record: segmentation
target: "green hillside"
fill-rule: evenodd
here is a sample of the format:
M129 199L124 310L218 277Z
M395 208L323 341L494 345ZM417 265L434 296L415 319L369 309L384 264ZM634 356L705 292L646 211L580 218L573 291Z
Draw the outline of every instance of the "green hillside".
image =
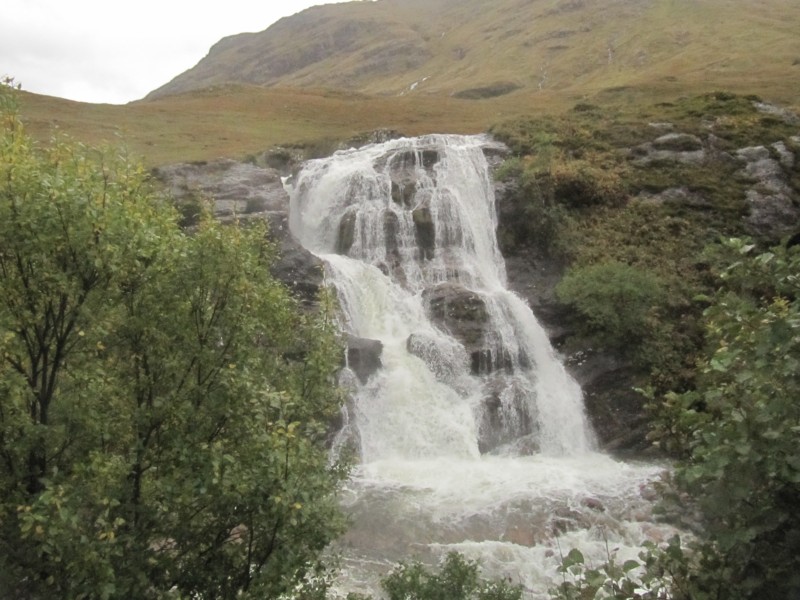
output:
M790 101L795 94L787 79L800 77L800 5L782 0L610 0L600 3L583 0L458 0L382 0L375 2L353 2L315 7L281 20L263 32L235 35L219 41L199 64L150 94L151 98L227 83L244 83L267 86L332 87L378 94L437 94L476 97L507 93L515 89L565 91L584 94L622 86L651 86L667 91L711 86L741 91L757 88L778 100Z

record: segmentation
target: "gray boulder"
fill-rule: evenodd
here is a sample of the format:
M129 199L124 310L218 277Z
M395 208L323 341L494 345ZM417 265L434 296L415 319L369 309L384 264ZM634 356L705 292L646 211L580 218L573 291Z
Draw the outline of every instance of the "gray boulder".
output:
M369 378L382 367L381 356L383 348L383 344L378 340L366 339L347 334L347 365L356 375L362 384L366 383Z
M736 157L743 165L741 175L753 183L746 193L747 202L750 210L745 222L751 233L770 239L776 240L796 230L800 219L800 209L796 204L786 171L794 165L794 155L782 141L772 145L779 158L776 160L768 148L761 146L742 148L736 152Z

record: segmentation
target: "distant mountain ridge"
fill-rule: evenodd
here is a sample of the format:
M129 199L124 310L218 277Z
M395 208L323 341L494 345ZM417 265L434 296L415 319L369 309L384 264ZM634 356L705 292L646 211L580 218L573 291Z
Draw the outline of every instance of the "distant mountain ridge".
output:
M149 99L227 84L343 89L380 95L431 94L476 98L495 96L521 89L590 93L609 88L646 85L695 86L699 83L740 90L744 82L754 90L786 85L786 78L800 79L800 3L775 0L367 0L318 6L280 20L264 31L230 36L220 40L198 64L148 95Z

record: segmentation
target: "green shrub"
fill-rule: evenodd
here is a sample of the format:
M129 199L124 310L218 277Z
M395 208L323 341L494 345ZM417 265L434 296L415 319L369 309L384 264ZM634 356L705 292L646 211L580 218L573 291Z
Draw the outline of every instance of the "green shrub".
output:
M582 316L585 333L599 337L609 346L619 348L633 348L638 346L649 326L648 318L654 308L660 304L664 292L662 283L657 276L627 264L612 261L569 270L555 290L561 301L571 306Z
M432 570L418 562L398 565L382 582L382 586L389 600L520 600L522 596L522 587L510 585L503 581L482 579L479 575L479 566L477 562L468 560L460 553L450 552L440 565L438 571ZM363 596L350 595L347 600L364 600Z

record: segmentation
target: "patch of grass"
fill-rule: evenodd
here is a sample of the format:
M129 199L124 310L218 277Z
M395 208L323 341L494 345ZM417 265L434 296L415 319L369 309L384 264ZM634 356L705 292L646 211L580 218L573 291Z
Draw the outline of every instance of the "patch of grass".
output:
M485 86L463 90L452 95L456 98L477 100L480 99L492 98L508 94L520 88L520 85L512 82L501 82Z

